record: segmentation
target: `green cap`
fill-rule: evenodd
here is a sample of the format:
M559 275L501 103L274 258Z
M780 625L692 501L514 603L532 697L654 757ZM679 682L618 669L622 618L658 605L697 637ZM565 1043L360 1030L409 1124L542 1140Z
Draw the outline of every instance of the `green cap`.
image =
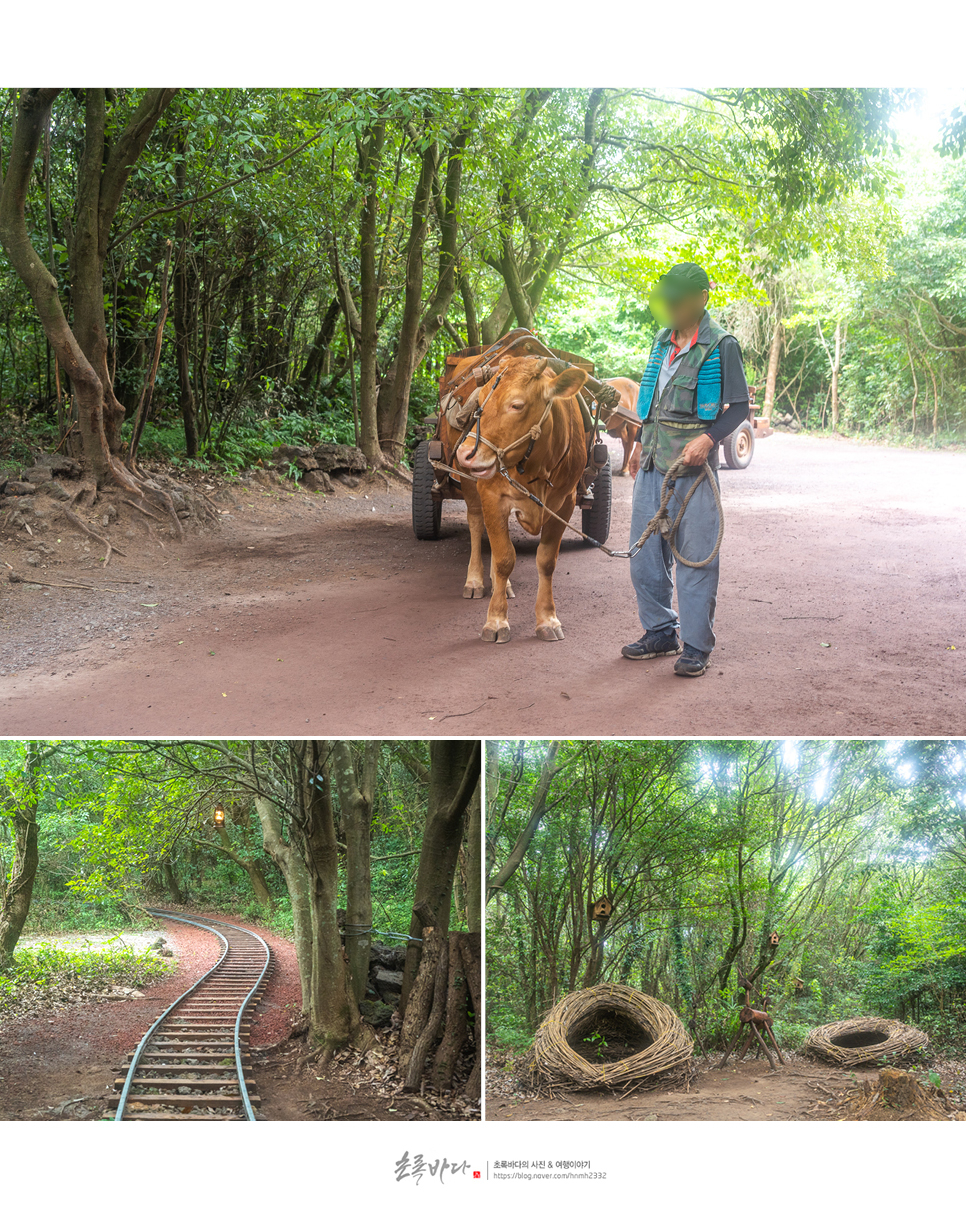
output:
M672 303L703 291L710 291L711 286L709 278L704 269L692 262L686 262L675 265L659 278L655 294L666 302Z

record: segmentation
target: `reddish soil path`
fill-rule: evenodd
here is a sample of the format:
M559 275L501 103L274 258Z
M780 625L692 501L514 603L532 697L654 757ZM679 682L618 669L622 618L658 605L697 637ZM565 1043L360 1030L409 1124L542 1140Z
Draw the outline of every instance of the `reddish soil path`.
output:
M461 507L446 505L443 540L421 544L412 537L405 494L369 490L370 500L337 501L264 526L254 511L238 511L232 528L140 565L138 578L155 582L115 598L53 590L44 615L17 615L0 660L0 733L20 735L228 735L265 734L532 735L957 734L966 731L966 457L959 453L929 453L780 434L760 443L749 470L721 474L727 518L714 664L699 682L676 679L668 663L622 661L620 645L640 635L625 561L612 560L574 541L564 543L555 590L567 640L549 645L533 636L534 542L520 534L510 644L481 643L484 603L461 599L468 538ZM616 478L613 541L626 546L632 482ZM82 603L94 626L85 633L69 608ZM20 586L3 594L26 606L27 590Z

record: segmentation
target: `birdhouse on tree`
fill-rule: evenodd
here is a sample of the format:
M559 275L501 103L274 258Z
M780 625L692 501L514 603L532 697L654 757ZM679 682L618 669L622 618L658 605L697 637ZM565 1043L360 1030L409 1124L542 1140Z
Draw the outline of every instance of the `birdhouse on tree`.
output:
M769 935L768 940L769 945L772 949L777 948L780 942L780 936L776 931L772 931Z
M593 902L592 909L592 917L594 921L601 922L606 922L612 914L613 905L609 898L602 896Z

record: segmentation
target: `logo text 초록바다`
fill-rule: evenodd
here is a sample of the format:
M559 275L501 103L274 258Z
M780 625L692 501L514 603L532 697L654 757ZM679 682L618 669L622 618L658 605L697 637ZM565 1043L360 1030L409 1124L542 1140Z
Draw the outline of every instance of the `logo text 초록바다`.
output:
M450 1161L444 1157L430 1159L418 1152L410 1157L409 1151L405 1151L400 1159L395 1162L395 1175L397 1183L409 1179L418 1185L426 1175L442 1184L449 1178L464 1176L470 1168L468 1161Z

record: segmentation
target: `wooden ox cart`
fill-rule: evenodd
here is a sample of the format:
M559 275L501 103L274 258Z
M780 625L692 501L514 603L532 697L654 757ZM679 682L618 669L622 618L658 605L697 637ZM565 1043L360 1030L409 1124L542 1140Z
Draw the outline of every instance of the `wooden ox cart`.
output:
M443 443L440 422L445 416L453 427L460 431L471 421L479 400L479 392L500 366L512 359L527 356L544 356L581 369L589 376L583 391L578 395L584 416L587 444L587 464L575 507L581 511L581 530L600 544L606 541L610 532L612 477L608 449L599 435L619 415L629 422L637 418L620 403L620 395L610 386L593 378L594 364L578 355L546 347L532 332L518 328L488 347L471 347L448 355L440 386L440 413L426 417L427 437L417 445L413 460L412 520L415 536L421 540L438 540L440 533L442 502L448 499L463 500L460 473L452 468L455 459Z

